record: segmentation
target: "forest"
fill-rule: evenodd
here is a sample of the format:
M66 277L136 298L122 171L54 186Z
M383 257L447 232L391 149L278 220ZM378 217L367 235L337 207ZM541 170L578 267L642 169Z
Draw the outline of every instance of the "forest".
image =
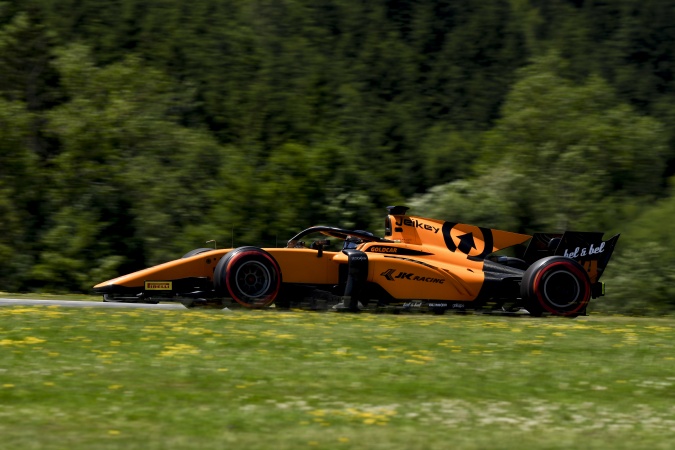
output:
M221 247L248 245L281 246L300 229L319 224L370 230L380 235L386 205L405 204L413 214L522 232L576 230L623 233L604 280L608 285L607 303L626 313L655 314L675 312L675 2L652 0L42 0L0 1L0 291L91 292L91 285L119 274L176 258L212 239Z

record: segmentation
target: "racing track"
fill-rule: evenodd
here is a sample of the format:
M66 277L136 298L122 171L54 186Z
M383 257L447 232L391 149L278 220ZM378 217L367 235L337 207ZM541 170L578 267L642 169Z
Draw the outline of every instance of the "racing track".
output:
M136 303L122 303L95 301L57 300L22 299L0 298L0 307L11 306L52 306L63 307L86 308L130 309L179 310L190 310L179 303L148 304ZM517 312L485 312L482 314L493 314L508 317L531 317L524 309ZM454 313L458 314L480 314L479 312L473 311L463 311ZM230 309L226 307L221 309L223 311L229 311ZM418 311L410 311L414 313Z
M114 303L91 301L59 300L18 299L4 298L0 298L0 307L5 306L14 306L18 305L27 306L52 306L84 308L88 307L95 308L149 309L172 310L188 310L181 304L149 304L127 303Z

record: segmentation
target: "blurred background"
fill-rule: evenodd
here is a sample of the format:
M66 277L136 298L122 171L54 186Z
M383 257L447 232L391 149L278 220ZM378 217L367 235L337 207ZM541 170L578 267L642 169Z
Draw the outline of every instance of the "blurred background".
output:
M385 205L406 204L414 214L522 232L576 230L623 233L605 276L609 295L595 308L630 313L655 314L675 312L675 199L671 180L675 170L675 2L653 0L367 0L20 0L0 2L0 291L89 292L92 285L116 275L173 259L213 238L220 247L248 245L281 246L301 228L321 224L370 230L381 236Z

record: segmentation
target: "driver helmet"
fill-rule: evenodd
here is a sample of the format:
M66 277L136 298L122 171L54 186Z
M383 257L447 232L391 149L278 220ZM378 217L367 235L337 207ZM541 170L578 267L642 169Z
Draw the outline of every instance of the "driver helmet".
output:
M354 249L358 247L363 241L362 239L356 236L348 236L345 240L344 249ZM357 232L373 236L373 234L367 231L361 230L354 230L357 231Z

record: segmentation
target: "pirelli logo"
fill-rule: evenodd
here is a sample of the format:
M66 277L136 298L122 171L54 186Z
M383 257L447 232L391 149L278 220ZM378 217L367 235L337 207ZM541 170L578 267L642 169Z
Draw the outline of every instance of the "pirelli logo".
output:
M145 290L156 291L168 291L172 290L172 282L168 281L145 281Z

